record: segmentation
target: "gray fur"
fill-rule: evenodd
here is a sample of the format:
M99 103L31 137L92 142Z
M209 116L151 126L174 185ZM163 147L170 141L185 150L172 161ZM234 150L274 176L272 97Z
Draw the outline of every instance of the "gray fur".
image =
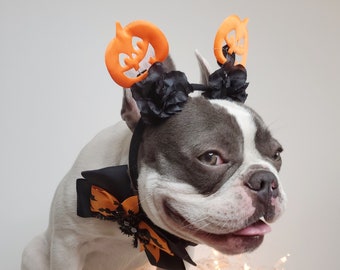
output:
M222 108L218 108L202 97L189 99L182 112L172 117L160 126L150 127L145 131L143 143L140 152L140 157L150 166L158 170L161 174L168 175L172 174L175 179L180 179L189 183L195 187L201 193L206 194L216 191L236 170L242 164L242 144L243 140L241 131L234 117L229 114ZM220 170L212 170L210 167L202 165L197 158L208 150L218 150L229 163L222 166Z

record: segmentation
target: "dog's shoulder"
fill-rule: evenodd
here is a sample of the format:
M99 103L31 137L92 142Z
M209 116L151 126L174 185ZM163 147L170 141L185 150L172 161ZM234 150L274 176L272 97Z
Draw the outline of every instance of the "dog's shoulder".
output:
M132 134L130 130L122 120L116 124L108 127L104 129L95 136L81 151L75 163L81 162L85 169L95 169L102 168L108 166L127 164L129 146Z
M51 210L51 215L58 217L53 219L58 221L59 225L63 226L65 213L72 213L72 219L76 211L76 197L77 199L75 184L76 180L82 177L81 174L84 171L101 169L101 168L118 165L127 164L129 145L132 134L130 130L123 121L106 128L97 134L80 152L73 165L61 182L57 189Z

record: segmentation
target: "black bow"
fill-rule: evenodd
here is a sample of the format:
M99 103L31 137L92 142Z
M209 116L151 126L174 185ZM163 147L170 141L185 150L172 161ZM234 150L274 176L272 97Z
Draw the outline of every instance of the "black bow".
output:
M128 167L125 165L104 168L99 170L82 172L83 179L77 179L77 215L83 217L95 217L101 219L110 220L118 223L122 232L127 235L133 237L133 244L136 248L139 243L144 250L151 264L164 269L173 270L185 270L184 260L196 266L185 249L189 245L195 245L169 233L153 224L148 218L139 204L138 196L133 191L128 173Z

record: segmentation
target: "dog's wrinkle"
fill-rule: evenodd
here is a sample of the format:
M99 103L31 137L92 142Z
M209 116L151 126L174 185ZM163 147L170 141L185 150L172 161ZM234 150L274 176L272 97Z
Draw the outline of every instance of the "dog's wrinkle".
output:
M167 203L165 203L165 211L170 218L178 225L177 229L181 231L187 231L189 230L193 232L203 230L203 228L211 226L211 222L206 222L211 218L208 215L204 216L199 219L188 219L184 216L176 209L172 206Z
M219 235L231 233L233 231L239 230L244 225L241 218L232 220L228 218L226 220L227 215L225 214L216 215L216 211L214 215L209 214L199 218L186 217L177 210L170 206L169 205L167 213L178 226L178 230L190 230L194 233L199 231L203 233L210 234L215 234Z
M233 196L228 199L229 203L222 199L228 194L224 190L220 190L218 194L213 194L210 198L209 202L207 201L208 197L201 197L201 202L191 206L188 206L188 202L178 202L179 206L177 210L186 220L197 228L206 227L208 228L207 233L224 234L242 227L242 221L252 214L253 214L254 210L248 206L252 207L251 200L246 200L245 193L243 195L241 188L233 189L228 188ZM196 211L193 213L187 212L188 209L201 209L201 211ZM204 215L204 219L196 218ZM183 209L182 205L186 205L187 207ZM241 203L238 203L239 199Z
M196 238L192 237L193 233L197 231L197 229L191 225L191 224L181 217L176 215L177 216L173 216L173 214L169 213L167 214L169 215L162 215L160 216L163 221L164 227L164 229L166 229L170 232L182 238L192 242L194 243L198 243ZM168 211L165 207L162 213L166 213Z
M200 226L201 227L196 227L189 223L181 227L181 229L188 229L192 230L193 233L201 231L205 231L205 228L210 227L208 226L212 226L209 223L205 222L208 218L206 217L200 220L196 220L195 224L198 223L202 223L202 222L206 223Z

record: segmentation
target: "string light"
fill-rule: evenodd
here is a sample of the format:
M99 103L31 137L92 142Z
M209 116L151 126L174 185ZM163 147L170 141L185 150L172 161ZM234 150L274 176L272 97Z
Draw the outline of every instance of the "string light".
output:
M251 269L250 266L246 265L248 264L246 262L244 265L244 270L250 270Z
M253 265L245 255L234 256L230 256L224 255L213 249L210 256L205 257L196 261L198 267L190 267L189 270L195 270L193 269L204 270L233 270L237 269L248 270L285 270L285 265L291 255L288 253L284 256L279 259L274 266L269 267L257 267ZM148 266L144 266L138 270L156 270L156 268L154 267Z

